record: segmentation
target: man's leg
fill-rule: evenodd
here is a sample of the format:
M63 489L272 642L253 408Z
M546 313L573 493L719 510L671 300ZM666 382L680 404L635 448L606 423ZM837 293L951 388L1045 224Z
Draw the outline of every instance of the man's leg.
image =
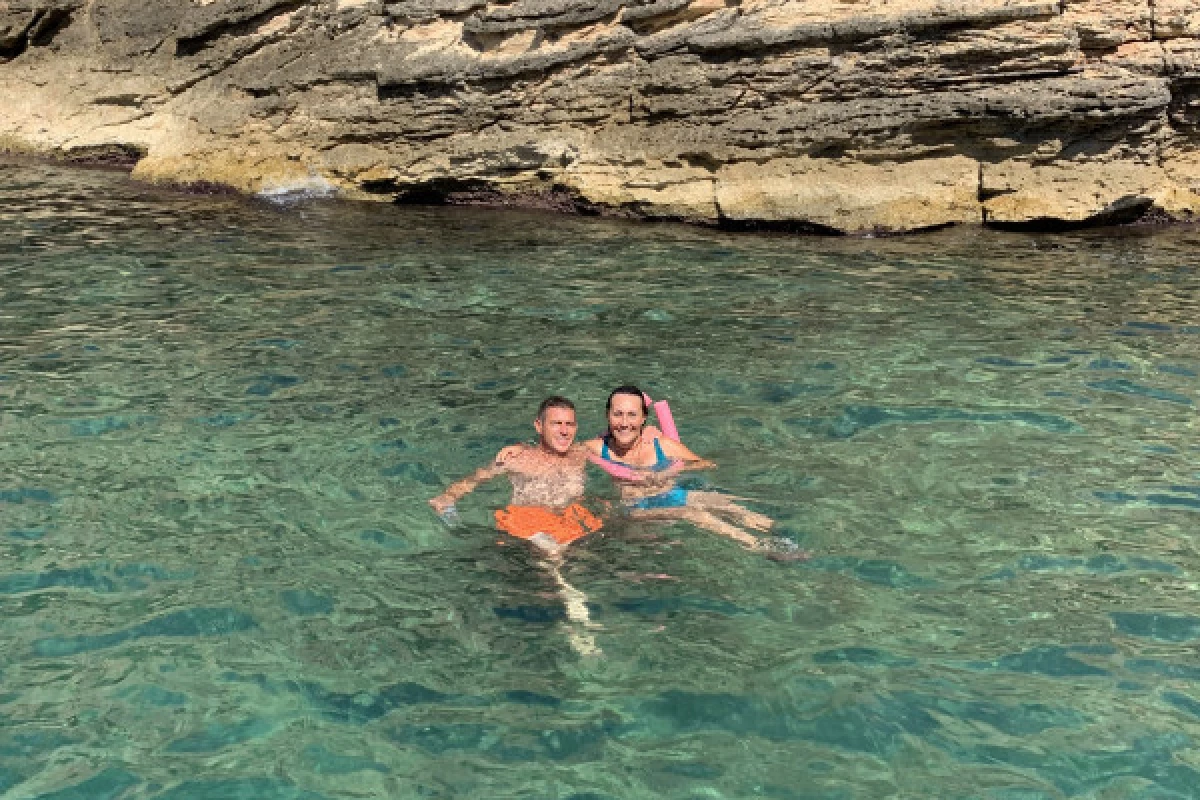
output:
M565 546L558 543L554 537L547 533L540 532L528 537L527 541L533 544L544 554L558 563L560 563Z
M593 637L587 630L600 627L591 621L587 605L587 596L567 582L561 574L562 559L560 555L539 563L548 570L559 589L559 594L564 603L568 622L567 631L568 639L573 649L581 655L590 656L603 654ZM585 630L579 630L575 625L582 625Z

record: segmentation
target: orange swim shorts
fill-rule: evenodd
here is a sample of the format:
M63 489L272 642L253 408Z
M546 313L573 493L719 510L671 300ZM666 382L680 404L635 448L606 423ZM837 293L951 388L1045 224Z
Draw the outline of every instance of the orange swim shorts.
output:
M549 534L559 545L565 545L601 528L603 521L580 504L573 504L559 511L539 506L510 506L495 512L497 526L502 530L518 538L527 539L539 533Z

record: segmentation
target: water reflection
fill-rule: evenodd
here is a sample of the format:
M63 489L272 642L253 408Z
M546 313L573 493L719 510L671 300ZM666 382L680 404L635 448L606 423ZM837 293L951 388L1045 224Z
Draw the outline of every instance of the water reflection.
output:
M1195 734L1200 703L1193 524L1200 492L1192 418L1198 397L1196 230L1031 236L959 230L910 239L842 240L734 236L693 229L511 213L269 203L160 193L111 174L6 164L0 189L0 438L0 596L10 643L0 658L0 789L21 797L273 798L525 796L596 797L1195 797ZM751 500L818 557L805 564L776 564L685 526L615 521L552 574L490 526L504 487L481 491L453 532L429 515L426 499L528 430L528 417L543 395L563 391L580 404L582 431L599 429L606 390L630 379L671 400L688 443L721 463L710 484ZM563 585L586 595L587 621L567 618ZM566 632L588 634L604 656L582 658Z

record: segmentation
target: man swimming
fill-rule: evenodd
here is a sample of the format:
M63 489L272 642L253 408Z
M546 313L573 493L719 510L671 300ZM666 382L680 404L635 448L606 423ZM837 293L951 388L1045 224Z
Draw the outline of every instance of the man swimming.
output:
M447 488L443 493L428 502L443 518L454 512L455 504L481 484L505 474L513 485L509 506L495 513L497 527L511 535L529 541L548 555L559 556L569 544L600 528L603 522L579 502L584 494L587 451L574 442L577 430L576 411L570 400L560 396L552 396L540 403L534 425L540 439L536 445L523 444L506 447L498 453L493 462Z
M575 406L565 397L553 396L540 403L534 425L539 437L537 445L514 445L501 450L492 463L450 486L440 495L430 500L430 504L444 519L453 512L457 501L485 482L506 474L513 487L509 506L495 512L497 527L514 536L532 542L547 558L542 564L556 584L565 606L567 619L586 628L595 628L588 611L586 596L567 582L562 575L563 552L569 544L601 528L602 522L579 502L584 494L587 451L574 443L577 427ZM594 656L601 653L589 631L568 627L567 634L571 646L582 655Z

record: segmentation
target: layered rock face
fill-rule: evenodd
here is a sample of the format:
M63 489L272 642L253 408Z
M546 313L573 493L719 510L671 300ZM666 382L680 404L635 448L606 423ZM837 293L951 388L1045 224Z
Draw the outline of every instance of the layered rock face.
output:
M129 161L137 176L160 182L224 184L247 192L328 186L346 196L399 201L529 205L726 225L840 232L907 231L965 222L1020 226L1129 221L1146 216L1188 218L1200 212L1200 0L380 0L0 0L0 147L88 160Z

